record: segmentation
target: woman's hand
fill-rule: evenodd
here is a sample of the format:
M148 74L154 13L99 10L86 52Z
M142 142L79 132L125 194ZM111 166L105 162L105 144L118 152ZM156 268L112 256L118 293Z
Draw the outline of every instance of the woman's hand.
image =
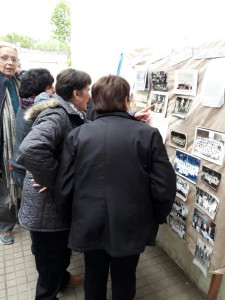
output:
M135 112L134 116L135 118L136 119L140 121L142 120L145 121L149 120L151 116L150 113L150 112L154 106L155 105L150 105L152 106L149 106L146 108L139 111Z
M33 178L31 181L34 182L33 187L38 187L36 188L41 187L42 187L40 184L36 183L35 182ZM48 189L48 187L44 187L40 189L39 192L40 193L41 193Z

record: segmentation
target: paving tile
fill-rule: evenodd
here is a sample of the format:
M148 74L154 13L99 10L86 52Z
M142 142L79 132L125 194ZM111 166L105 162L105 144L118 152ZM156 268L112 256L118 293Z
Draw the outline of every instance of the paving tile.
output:
M29 299L34 299L35 297L36 288L32 288L34 289L29 289L28 291L29 295Z
M26 283L22 284L21 284L17 286L17 292L19 293L23 292L27 292L28 288L28 284Z
M3 281L1 282L0 283L0 292L1 294L1 290L2 290L6 288L6 283L7 282Z
M15 287L16 285L16 279L14 278L15 279L8 280L6 281L6 285L7 289L11 287Z
M16 277L26 276L24 275L26 275L26 271L24 270L19 270L21 271L16 271Z
M4 275L5 275L5 270L6 272L5 268L0 268L0 277Z
M18 299L21 300L29 300L30 298L29 299L29 295L28 291L26 291L18 293Z
M18 296L15 294L11 295L9 295L7 296L7 300L18 300Z
M4 299L5 300L6 298L6 289L1 290L0 288L0 299L3 300Z
M16 278L17 284L18 285L23 284L27 282L27 277L25 276L21 276L23 277L18 277Z
M36 270L33 270L34 273L33 274L29 274L29 276L27 276L27 281L29 282L36 281L38 276Z
M7 288L7 296L17 295L17 286L14 285L14 286Z

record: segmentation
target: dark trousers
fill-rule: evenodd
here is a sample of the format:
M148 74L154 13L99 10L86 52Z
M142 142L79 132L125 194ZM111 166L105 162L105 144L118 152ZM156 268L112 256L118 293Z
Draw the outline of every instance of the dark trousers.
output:
M103 250L94 250L96 251L84 252L85 260L85 277L84 284L85 296L85 300L106 300L108 275L110 266L112 290L112 300L133 300L136 292L136 269L140 254L130 256L122 257L113 257L109 255Z
M9 206L9 200L8 195L9 191L7 187L6 179L5 174L2 169L2 181L0 178L0 231L1 233L5 232L12 231L17 221L17 207L16 205L12 205L10 209ZM0 165L1 167L1 162Z
M36 266L39 275L36 288L36 293L35 300L53 300L57 299L57 293L65 287L69 280L70 276L69 272L66 270L70 263L71 250L67 247L68 243L68 239L69 231L51 232L39 232L31 231L32 245L34 251Z

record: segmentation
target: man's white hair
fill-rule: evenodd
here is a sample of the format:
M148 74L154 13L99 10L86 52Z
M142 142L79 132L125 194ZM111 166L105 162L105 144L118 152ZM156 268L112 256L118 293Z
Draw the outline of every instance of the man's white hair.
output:
M17 52L18 52L16 48L15 44L3 41L0 41L0 49L4 47L8 47L13 49Z

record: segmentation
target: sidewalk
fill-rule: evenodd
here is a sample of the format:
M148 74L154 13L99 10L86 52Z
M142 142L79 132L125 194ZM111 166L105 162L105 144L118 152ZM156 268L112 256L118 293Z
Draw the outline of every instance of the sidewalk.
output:
M135 299L146 300L203 300L206 298L196 288L170 258L166 254L163 250L157 247L147 247L145 252L141 256L137 270L137 291ZM34 300L37 275L35 267L34 258L30 250L31 245L29 232L18 226L14 230L15 242L11 245L0 245L0 300ZM68 288L62 293L58 295L60 300L84 300L83 286L82 285L74 289ZM84 267L83 256L79 254L72 254L71 264L69 269L72 274L84 275ZM110 280L109 282L109 294L107 299L111 300L110 289Z

